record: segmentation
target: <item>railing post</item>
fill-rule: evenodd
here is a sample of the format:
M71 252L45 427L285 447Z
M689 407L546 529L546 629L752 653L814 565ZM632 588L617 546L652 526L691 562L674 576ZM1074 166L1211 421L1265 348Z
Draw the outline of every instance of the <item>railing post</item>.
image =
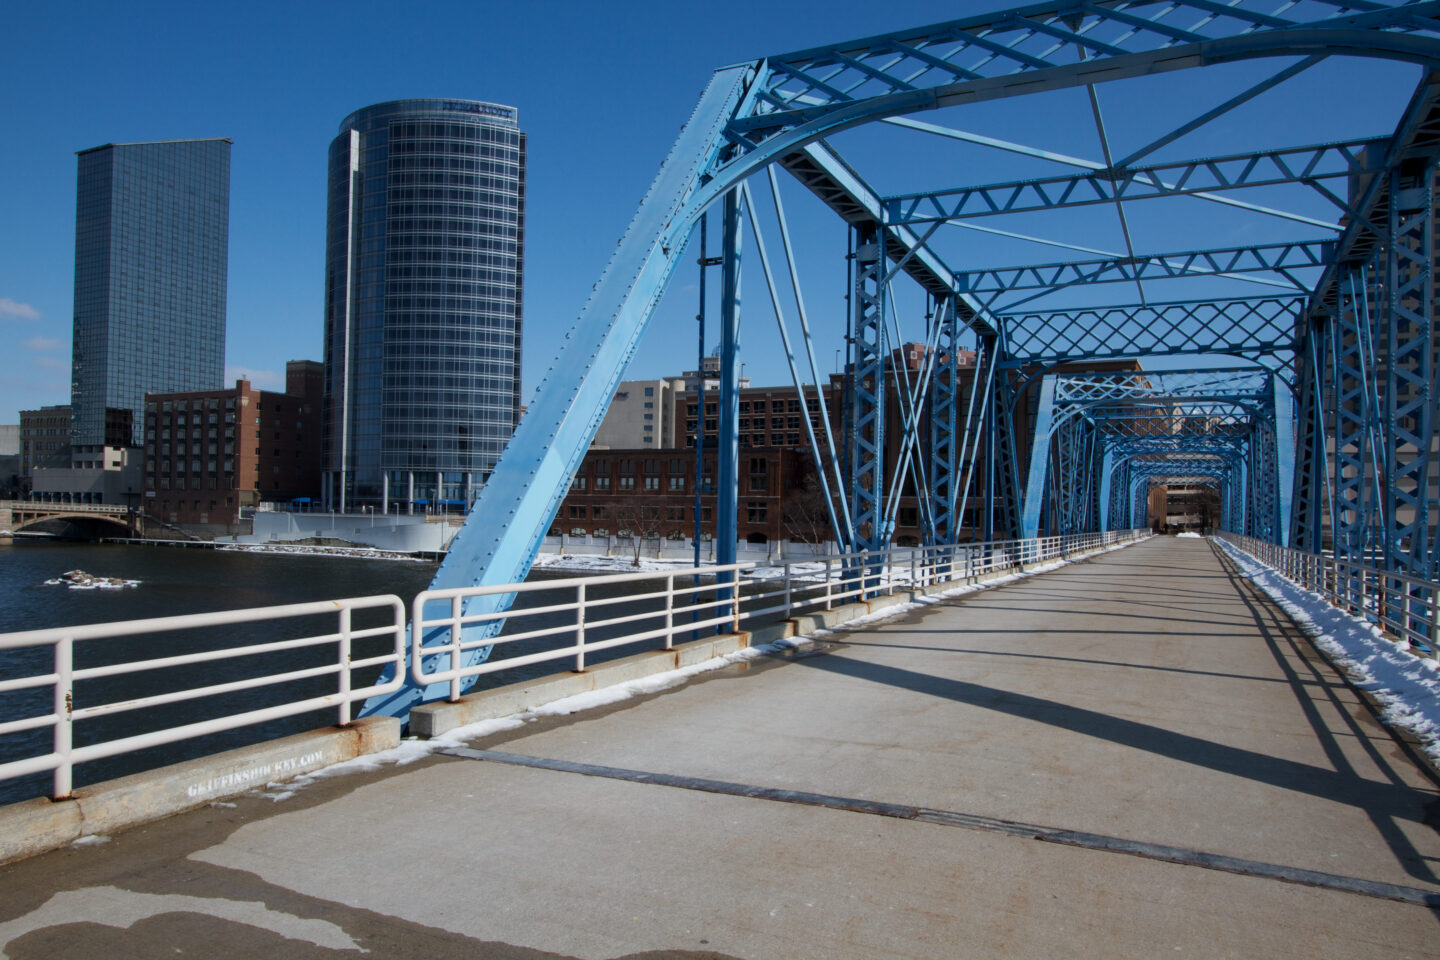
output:
M793 613L792 590L792 565L790 560L782 561L783 572L785 619L790 619Z
M462 664L462 654L461 645L463 633L462 621L463 609L463 601L460 596L451 597L450 662L449 702L457 702L461 695L461 679L459 675Z
M732 633L736 634L740 633L740 624L741 614L740 610L741 592L741 580L738 569L731 572L734 586L731 599L732 613Z
M1431 588L1429 602L1430 618L1428 634L1428 644L1431 649L1431 658L1440 661L1440 593Z
M673 618L674 606L674 592L675 572L667 574L666 583L667 583L665 617L665 638L664 649L669 650L673 648L674 622Z
M73 639L69 636L64 636L56 644L54 650L55 681L53 707L55 718L53 733L53 749L57 759L53 780L53 796L56 800L69 798L72 788L72 775L71 752L73 737L72 723L73 703Z
M338 647L339 673L339 681L338 690L340 697L338 726L347 726L351 721L351 702L350 695L352 686L350 667L352 642L351 631L351 607L345 606L339 612L339 643Z
M577 635L576 672L584 672L585 668L586 620L586 585L583 583L576 585Z

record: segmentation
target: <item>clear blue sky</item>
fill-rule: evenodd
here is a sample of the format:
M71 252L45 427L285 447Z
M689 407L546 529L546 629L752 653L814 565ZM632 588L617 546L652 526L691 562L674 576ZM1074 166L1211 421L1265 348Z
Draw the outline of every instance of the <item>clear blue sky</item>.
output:
M712 70L727 63L994 9L1002 3L869 2L696 4L667 2L391 3L43 3L18 0L5 6L6 55L0 62L0 122L7 133L0 154L0 327L7 349L0 354L0 423L16 423L19 409L69 401L76 151L108 142L222 136L233 138L227 378L248 374L260 387L278 387L286 359L320 359L326 150L340 120L357 107L388 99L433 96L482 99L515 105L530 139L525 368L526 398L567 330ZM1413 68L1338 61L1320 67L1266 101L1167 149L1168 157L1203 156L1248 146L1314 142L1389 132L1415 78ZM881 138L864 132L843 135L837 143L882 189L896 191L1060 172L1058 167L910 133ZM1179 122L1284 64L1273 62L1099 88L1117 151L1144 142L1156 125ZM1101 154L1084 92L1071 91L924 118L1096 159ZM1159 251L1324 233L1278 221L1236 217L1195 201L1181 208L1163 200L1132 217L1137 248ZM791 186L785 196L798 231L810 237L801 268L811 312L825 326L822 366L831 366L842 323L845 231ZM631 377L657 377L690 365L694 357L694 270L677 278L632 368ZM765 383L789 380L775 344L759 271L748 270L745 281L747 373ZM1001 264L1070 259L1068 252L945 228L949 262ZM1114 250L1121 243L1113 211L1101 208L1056 224L1019 218L989 225ZM1317 197L1254 198L1334 220Z

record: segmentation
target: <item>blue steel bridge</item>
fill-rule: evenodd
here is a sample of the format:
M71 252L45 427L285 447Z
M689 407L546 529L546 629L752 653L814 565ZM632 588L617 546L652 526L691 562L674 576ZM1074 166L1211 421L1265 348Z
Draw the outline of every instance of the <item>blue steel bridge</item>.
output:
M1440 156L1437 3L1169 0L1038 4L746 61L714 71L433 582L436 590L522 581L651 318L700 234L702 310L707 269L718 271L719 305L708 335L720 342L716 562L732 563L737 519L741 281L776 319L797 392L822 414L806 433L838 543L851 553L889 546L901 491L915 491L927 544L951 544L967 511L978 511L985 540L1146 527L1149 489L1182 482L1212 490L1222 529L1432 582L1437 578L1437 383L1434 253L1435 167ZM833 215L833 231L846 234L846 314L808 311L795 266L810 238L790 229L779 181L797 182ZM1086 157L1055 152L1041 124L1028 144L975 133L970 119L1064 95L1092 147ZM1034 176L970 183L959 160L905 182L904 157L922 144L935 149L993 152ZM1301 143L1274 142L1298 127L1296 104L1359 97L1383 127L1330 130L1323 107ZM834 432L815 362L815 342L837 339L844 330L846 387ZM998 266L948 254L954 236L980 234L1004 249L1045 253ZM923 327L924 361L916 376L892 366L903 322ZM367 712L398 715L444 691L413 686L368 704ZM1191 157L1183 148L1228 130L1224 153ZM508 595L470 598L467 614L503 611ZM977 355L968 391L959 389L962 349ZM840 148L863 133L870 169ZM1215 245L1194 243L1212 217L1224 219ZM1117 250L1096 249L1093 237L1101 217ZM903 386L887 397L887 376Z
M1440 145L1440 3L1095 0L1009 10L724 66L707 85L431 586L411 603L389 595L6 634L0 694L33 714L0 722L2 778L53 776L51 795L0 806L0 955L16 958L189 953L241 956L916 958L1193 955L1251 957L1433 956L1440 895L1437 777L1421 743L1383 727L1362 692L1244 572L1251 567L1355 636L1369 632L1302 594L1308 588L1432 656L1439 629L1434 209ZM718 281L719 386L716 568L521 583L659 301L696 252ZM736 558L742 272L751 316L773 315L803 404L820 412L808 439L843 556L783 561L767 580ZM96 784L71 782L75 765L322 710L331 726ZM811 309L796 277L815 240L781 198L787 180L844 238L847 312ZM1213 540L1147 537L1149 490L1179 483L1209 489L1221 531ZM1390 129L1316 131L1298 146L1272 140L1330 112L1320 80L1367 78L1355 97ZM919 145L993 153L1030 178L966 183L961 163L942 163L908 185L900 175ZM1028 99L1065 96L1078 108L1019 143L972 129L987 109L1024 119ZM845 335L844 410L828 412L814 354ZM139 733L106 720L198 703L223 715ZM459 696L475 676L559 657L574 668ZM913 490L928 544L890 550L901 492ZM394 746L407 763L311 779L301 774ZM649 684L620 710L555 702L624 682ZM1249 144L1189 159L1183 149L1225 125ZM1399 644L1374 641L1388 670L1434 677ZM920 370L895 365L906 322L923 326ZM262 642L261 622L286 619L320 634ZM1057 153L1049 132L1085 130L1092 152ZM1084 561L1011 583L1011 573L1059 558ZM979 513L983 541L957 544L962 518ZM951 243L976 234L995 246L986 260ZM682 666L706 670L660 697Z

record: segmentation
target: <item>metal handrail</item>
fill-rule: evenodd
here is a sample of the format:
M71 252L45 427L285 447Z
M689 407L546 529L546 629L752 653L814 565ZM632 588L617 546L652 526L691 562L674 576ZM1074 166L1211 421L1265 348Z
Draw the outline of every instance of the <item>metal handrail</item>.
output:
M711 630L737 632L757 626L767 617L785 621L808 611L833 608L836 604L949 582L966 582L1143 538L1150 532L1142 529L1039 538L906 548L772 562L753 561L724 565L424 591L411 604L410 656L412 680L419 685L448 684L450 700L458 699L468 678L547 661L573 659L573 670L584 671L589 653L648 640L658 640L660 649L672 649L677 637L696 636ZM608 605L643 600L664 600L656 609L598 620L590 614ZM547 637L560 639L554 648L509 656L497 656L508 644ZM597 587L619 584L647 584L643 594L596 600L590 593ZM574 612L573 623L530 630L522 626L528 617ZM537 592L547 593L546 603L528 609L508 607L507 599ZM599 640L591 639L598 630L627 624L647 624L644 628ZM489 608L466 612L467 601L481 597L505 598ZM466 665L465 654L486 647L493 649L483 661ZM498 635L479 627L521 623L521 629ZM752 587L748 594L735 587L742 582ZM706 585L694 585L695 577L706 578ZM550 600L553 593L570 599Z
M401 688L407 652L413 677L421 683L449 682L451 698L458 698L463 678L542 662L573 658L574 670L585 670L587 655L648 640L670 650L678 638L753 628L767 618L781 620L865 598L979 579L1137 539L1149 531L1135 530L1058 537L907 548L768 563L759 562L423 592L415 598L407 646L404 601L388 595L45 629L0 635L0 651L50 648L49 664L43 672L0 678L0 694L50 688L48 712L0 722L0 736L51 728L51 751L0 764L0 780L52 771L54 798L71 795L75 765L321 709L334 709L341 726L350 723L354 703ZM85 667L75 665L76 644L194 629L208 629L318 615L335 615L335 630L301 637ZM76 723L136 710L323 677L335 677L333 692L199 721L76 746ZM79 705L74 696L79 682L327 646L336 648L334 661L237 679L187 678L192 684L150 695ZM479 596L529 593L558 590L567 599L529 609L464 613L465 599ZM463 652L476 646L496 646L554 637L558 643L548 649L461 666ZM498 621L521 623L523 628L497 637L467 642L463 628ZM593 597L596 587L649 581L658 585L639 596ZM573 625L523 629L525 617L574 610ZM357 688L351 679L355 670L390 667L391 680ZM351 625L355 610L390 610L383 624L357 629ZM383 651L366 657L351 656L354 641L382 637L390 638ZM617 609L638 600L660 602L658 610L643 612ZM423 646L424 635L438 627L447 636L443 644ZM425 616L426 603L438 603L449 611L445 616ZM430 667L424 662L436 654L444 666Z
M0 735L51 727L53 749L48 753L0 764L0 781L52 770L55 799L71 795L74 765L321 709L335 708L340 726L352 720L352 705L373 695L392 692L402 685L405 649L405 608L398 596L383 595L168 617L44 629L0 635L0 651L51 648L51 671L0 681L0 693L51 687L51 712L0 723ZM202 652L81 668L75 668L76 643L200 628L204 629L327 614L336 615L336 631L317 635ZM335 692L77 747L73 730L77 722L108 715L329 675L336 677ZM77 706L74 694L76 682L333 644L337 652L334 663L229 681L182 688L148 696ZM392 665L390 681L357 688L352 685L353 670ZM358 658L351 656L354 641L389 635L392 642L383 654ZM351 626L354 611L385 608L391 611L388 623L357 629Z
M1334 606L1377 627L1392 640L1408 643L1414 650L1433 659L1440 659L1440 583L1327 554L1315 554L1228 532L1216 532L1217 536L1269 567L1298 586L1320 595Z

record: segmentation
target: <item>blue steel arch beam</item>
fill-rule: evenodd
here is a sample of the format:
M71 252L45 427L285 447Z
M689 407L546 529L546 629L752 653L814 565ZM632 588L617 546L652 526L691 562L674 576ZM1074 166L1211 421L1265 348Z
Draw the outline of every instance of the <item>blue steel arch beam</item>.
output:
M717 71L667 158L560 351L536 390L536 395L431 582L432 590L523 581L650 317L679 259L699 211L691 213L697 186L723 141L723 127L743 104L755 67L739 66ZM411 680L394 694L368 700L361 714L406 716L413 705L450 695L440 684L423 687ZM504 611L514 598L502 595L469 600L466 613ZM466 658L472 663L489 654L481 647ZM468 637L483 640L487 633L474 629Z
M1177 0L1151 18L1137 17L1127 2L1081 2L1039 6L724 68L716 73L657 176L481 495L432 583L437 588L513 582L523 578L700 214L751 174L803 151L831 132L922 110L1240 60L1315 54L1378 57L1429 65L1440 63L1435 2L1342 15L1347 8L1329 0L1316 0L1294 9L1320 11L1320 19L1304 20L1260 12L1248 1L1224 8L1202 0ZM411 686L365 710L403 715L420 699L444 697L447 691ZM991 458L1003 474L1015 464L1011 424L1006 420L989 433L999 453ZM502 611L512 597L471 602L468 611ZM792 108L791 100L823 94L826 104ZM893 234L882 230L887 256Z
M1198 0L1149 5L1156 14L1138 17L1128 2L1080 2L1034 5L773 57L752 115L731 124L731 135L755 145L782 129L852 123L878 108L891 115L1265 56L1350 55L1387 58L1426 64L1437 57L1431 38L1440 30L1435 3L1373 8L1357 15L1344 0L1321 0L1290 8L1320 14L1315 20L1272 15L1254 1L1224 5Z

